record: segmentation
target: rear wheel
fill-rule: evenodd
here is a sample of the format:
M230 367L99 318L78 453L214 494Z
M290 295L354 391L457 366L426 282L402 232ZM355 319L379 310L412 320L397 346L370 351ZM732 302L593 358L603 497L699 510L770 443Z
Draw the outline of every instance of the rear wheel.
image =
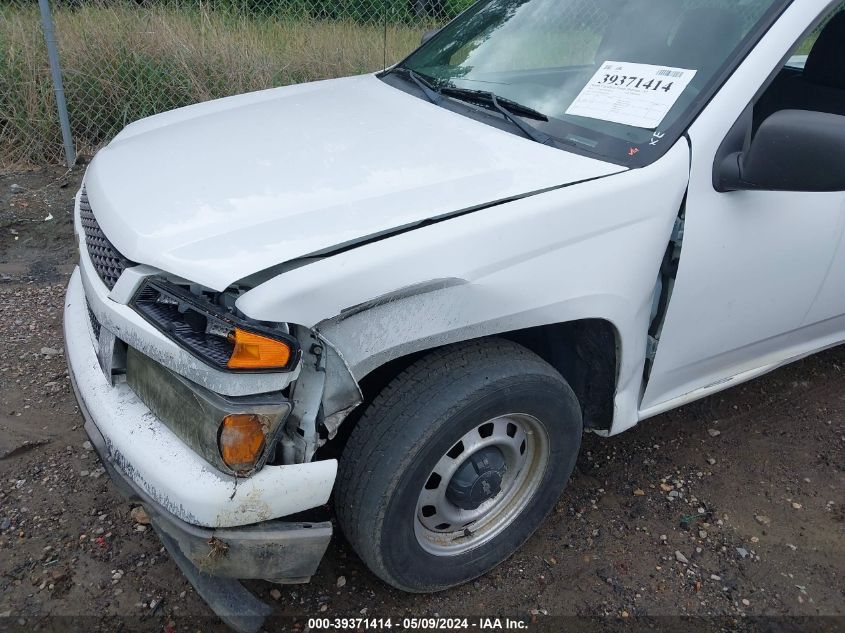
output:
M509 341L492 339L444 348L424 357L393 380L371 404L350 437L341 461L335 498L339 522L349 541L371 570L394 587L415 592L441 590L477 577L506 559L532 534L555 503L574 467L582 432L581 410L574 394L560 374L529 350Z

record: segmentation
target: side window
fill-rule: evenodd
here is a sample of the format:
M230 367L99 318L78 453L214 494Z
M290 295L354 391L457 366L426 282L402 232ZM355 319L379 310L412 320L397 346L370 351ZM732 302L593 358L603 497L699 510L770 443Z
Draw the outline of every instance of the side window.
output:
M823 20L821 24L798 45L794 52L794 56L787 64L788 66L793 64L799 68L803 68L804 63L821 33L830 21L836 14L845 10L845 3L835 9L827 18Z
M776 112L787 109L808 110L833 114L845 115L845 2L835 8L811 34L798 44L789 60L766 91L754 106L754 131L767 118Z

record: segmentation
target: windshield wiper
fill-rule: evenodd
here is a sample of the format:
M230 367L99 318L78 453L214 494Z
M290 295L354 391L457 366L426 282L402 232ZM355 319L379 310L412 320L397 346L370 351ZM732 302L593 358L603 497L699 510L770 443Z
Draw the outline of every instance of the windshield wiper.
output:
M461 88L449 85L439 88L434 87L425 79L412 69L400 66L394 70L405 74L423 93L430 102L440 106L444 95L464 101L483 105L490 104L523 133L530 139L542 144L550 144L553 140L551 136L545 134L526 124L513 115L541 121L549 121L547 116L529 107L506 98L500 97L489 91L485 91Z
M553 141L552 137L541 132L517 118L513 115L541 121L549 121L547 116L529 107L506 98L500 97L491 92L461 88L453 86L446 86L440 89L441 94L472 103L482 104L490 104L496 109L510 122L518 128L529 138L541 144L549 144Z
M419 88L430 102L437 105L441 105L442 99L441 94L437 91L417 74L414 70L404 67L397 67L395 70L406 74Z
M523 117L543 121L548 121L548 117L540 112L529 107L506 98L498 96L491 92L481 90L462 88L450 85L440 88L440 93L463 100L478 103L492 103L494 99L503 107L508 111Z

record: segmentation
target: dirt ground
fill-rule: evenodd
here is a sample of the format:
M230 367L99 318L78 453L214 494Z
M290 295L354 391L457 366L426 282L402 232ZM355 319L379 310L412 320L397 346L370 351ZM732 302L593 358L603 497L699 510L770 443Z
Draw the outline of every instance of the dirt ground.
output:
M520 617L539 627L554 621L554 630L577 630L586 621L554 619L560 616L587 616L600 629L662 616L702 616L693 623L718 623L718 628L741 629L762 623L765 630L845 630L845 346L797 363L758 380L646 422L628 433L607 440L588 434L573 480L553 513L523 549L492 573L464 586L434 595L406 595L385 586L366 570L338 533L311 584L284 587L258 582L248 585L285 617L276 622L276 629L304 629L308 617L352 617L493 616ZM0 628L167 631L225 630L179 572L150 528L135 522L89 449L66 373L61 336L63 291L76 259L71 217L73 196L82 174L48 170L0 176L0 529Z

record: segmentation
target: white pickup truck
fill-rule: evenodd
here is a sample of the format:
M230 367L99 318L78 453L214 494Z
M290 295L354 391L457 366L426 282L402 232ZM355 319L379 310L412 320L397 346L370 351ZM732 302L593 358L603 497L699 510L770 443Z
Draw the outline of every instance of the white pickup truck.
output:
M74 209L81 259L67 290L65 321L67 359L88 434L119 488L145 508L173 557L218 614L242 629L255 628L267 610L237 579L304 582L314 573L332 535L332 523L318 511L331 500L342 533L371 570L386 582L408 592L440 591L489 571L527 540L556 502L572 471L584 431L613 436L650 417L845 341L845 11L827 0L482 0L428 39L409 58L381 73L262 91L171 111L131 124L91 161Z

